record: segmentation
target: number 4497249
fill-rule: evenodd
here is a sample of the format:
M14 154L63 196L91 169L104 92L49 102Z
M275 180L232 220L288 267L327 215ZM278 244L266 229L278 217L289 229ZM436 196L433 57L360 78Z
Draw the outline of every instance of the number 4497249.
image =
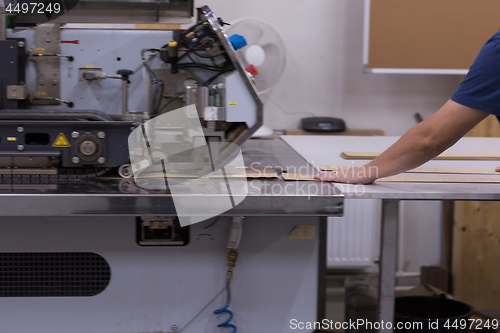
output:
M469 318L471 319L456 319L452 320L448 319L444 325L445 329L460 329L465 330L465 329L469 330L478 329L498 329L499 325L499 321L497 319L487 320L479 319L475 319Z
M52 2L48 1L42 2L33 2L15 3L17 4L9 3L6 9L6 13L11 14L44 14L51 13L57 14L61 12L61 4L56 1Z

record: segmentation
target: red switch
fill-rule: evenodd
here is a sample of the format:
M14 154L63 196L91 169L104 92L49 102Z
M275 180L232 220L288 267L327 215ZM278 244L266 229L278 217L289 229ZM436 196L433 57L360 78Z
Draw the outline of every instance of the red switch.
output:
M259 72L256 66L252 64L253 65L248 66L245 70L251 74L251 75L255 76L259 75Z

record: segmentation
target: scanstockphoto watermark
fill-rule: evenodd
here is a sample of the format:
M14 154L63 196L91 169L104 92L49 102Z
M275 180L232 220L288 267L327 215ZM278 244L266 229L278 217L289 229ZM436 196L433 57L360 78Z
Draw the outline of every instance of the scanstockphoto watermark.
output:
M498 319L470 318L468 319L462 318L460 319L447 319L444 323L442 319L430 319L419 321L408 321L404 322L400 321L395 323L382 321L371 321L364 319L351 320L342 322L325 319L321 321L309 322L301 321L294 319L290 319L290 329L295 330L307 330L309 331L313 329L318 330L376 330L389 329L417 331L421 330L441 332L445 331L470 330L487 330L491 329L496 330L500 327Z
M306 322L295 319L290 319L290 329L295 330L342 330L368 330L397 329L420 330L424 329L424 323L420 322L398 322L394 324L392 322L378 321L373 322L365 319L352 320L340 322L327 319L323 319L322 321L310 322ZM431 329L433 327L425 327Z
M338 183L324 182L317 180L313 183L304 181L300 179L302 175L307 175L312 176L304 178L309 180L314 175L320 173L313 167L314 161L309 164L298 166L291 166L281 165L277 167L270 165L264 165L260 162L254 162L250 164L248 169L251 173L254 179L250 183L251 192L256 194L265 195L296 195L307 196L309 200L311 196L320 196L332 194L332 190L350 196L363 196L366 191L365 185L360 184ZM337 171L328 171L324 174L332 173L339 175L344 179L348 177L358 177L362 178L371 177L369 179L378 178L378 167L373 166L362 170L357 170L347 167L339 167ZM288 179L285 184L272 181L267 182L263 179L276 177L276 172L282 172L287 174L298 175L297 181Z
M248 182L249 186L249 191L252 195L273 196L301 196L306 197L309 201L313 197L341 194L360 197L364 195L366 190L366 185L333 184L318 181L314 182L308 182L296 180L292 181L280 182L256 179L254 179Z
M379 178L379 170L377 166L363 166L359 167L338 167L334 170L330 172L341 177L345 179L375 179Z

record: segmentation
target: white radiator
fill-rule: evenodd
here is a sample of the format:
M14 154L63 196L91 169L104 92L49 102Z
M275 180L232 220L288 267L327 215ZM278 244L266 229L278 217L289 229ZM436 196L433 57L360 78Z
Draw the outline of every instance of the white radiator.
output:
M327 264L328 268L366 268L374 265L374 259L378 254L377 247L379 230L381 215L381 200L373 199L359 199L351 200L347 199L344 203L344 217L332 217L328 218L327 254Z

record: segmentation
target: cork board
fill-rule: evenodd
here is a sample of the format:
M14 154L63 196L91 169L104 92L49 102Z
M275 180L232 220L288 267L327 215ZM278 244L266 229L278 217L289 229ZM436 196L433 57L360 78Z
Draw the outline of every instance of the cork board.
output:
M483 0L479 1L463 0L370 0L369 27L368 68L442 69L468 69L484 43L495 33L500 29L500 22L497 17L500 12L500 0Z

